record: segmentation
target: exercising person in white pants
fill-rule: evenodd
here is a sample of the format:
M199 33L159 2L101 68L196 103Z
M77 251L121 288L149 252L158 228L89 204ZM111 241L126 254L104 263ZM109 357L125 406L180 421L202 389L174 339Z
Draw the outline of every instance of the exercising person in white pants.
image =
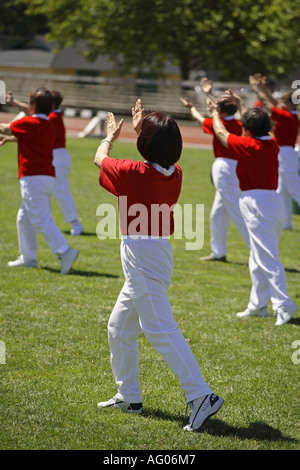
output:
M221 121L216 103L208 99L208 108L212 113L214 130L218 139L232 152L238 156L237 173L242 193L240 200L240 209L248 229L250 240L250 249L249 267L252 284L250 299L246 310L236 315L240 317L259 316L269 316L267 304L270 299L274 311L277 316L276 325L283 325L289 321L298 308L288 295L284 268L279 258L279 241L284 222L284 208L281 197L276 191L278 186L278 156L279 148L277 143L269 134L271 127L271 121L266 111L260 108L252 108L242 115L242 120L245 132L245 136L237 136L228 132ZM240 103L240 99L228 91L229 100Z
M210 214L210 236L211 254L200 258L201 261L226 261L228 225L229 226L231 219L250 250L248 231L240 211L239 204L240 191L239 184L236 174L236 170L237 160L235 155L231 152L216 138L213 128L213 120L210 118L205 118L187 98L180 98L181 102L190 109L192 115L202 126L204 132L213 135L213 147L215 158L212 168L212 178L216 191L212 208ZM220 101L218 105L221 119L228 132L238 135L242 134L242 124L239 120L235 119L234 115L237 111L237 106ZM202 79L200 83L205 94L209 96L212 85L211 81Z
M161 355L177 377L191 410L189 422L184 429L189 432L199 429L208 418L219 410L224 400L215 395L205 381L195 358L174 319L168 295L168 290L173 270L173 256L168 236L174 231L173 208L177 201L181 190L182 174L180 167L176 164L180 157L182 148L181 134L175 121L165 113L151 113L144 118L140 99L132 110L134 128L138 134L137 145L139 151L146 161L138 161L110 158L109 154L113 141L119 136L123 121L117 125L112 112L107 115L107 138L103 140L96 153L94 162L100 169L99 181L101 186L118 197L122 237L121 248L121 257L125 280L124 285L109 319L108 330L112 369L118 389L117 394L110 400L98 403L98 408L120 408L125 411L139 413L143 410L139 379L139 355L137 338L142 331L151 344ZM166 217L156 220L152 212L157 205L170 208ZM128 210L123 214L122 198L126 198ZM137 212L141 212L137 219Z
M55 170L52 163L53 157L53 149L55 138L55 130L48 117L53 105L53 99L50 91L43 88L38 88L29 95L29 115L9 123L0 124L0 132L3 132L9 136L1 138L1 144L11 141L18 142L18 160L19 166L18 175L22 198L22 202L17 215L17 222L20 256L14 261L8 263L8 267L37 267L37 231L41 234L52 251L61 261L61 274L68 274L79 252L69 247L66 239L59 230L52 217L51 210L51 200L55 187Z

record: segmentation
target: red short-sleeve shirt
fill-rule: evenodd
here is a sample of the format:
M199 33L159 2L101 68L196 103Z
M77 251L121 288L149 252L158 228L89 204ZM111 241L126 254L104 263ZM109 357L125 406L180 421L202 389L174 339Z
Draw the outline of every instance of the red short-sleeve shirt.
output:
M53 157L53 150L55 138L55 130L52 124L47 117L43 118L38 116L27 116L18 120L14 121L9 125L12 133L18 140L18 159L19 165L18 178L25 176L42 175L55 176L55 170L52 163Z
M229 150L235 153L238 159L236 171L240 185L240 189L244 191L254 189L259 189L276 190L278 185L278 157L279 147L276 141L268 137L264 138L258 138L238 136L231 134L228 137L228 146Z
M296 111L292 111L292 112L278 108L274 106L272 109L271 119L275 122L273 130L274 135L280 147L281 146L295 146L297 139L298 135L299 123L299 119Z
M99 182L101 186L119 198L120 227L122 235L167 236L171 235L174 231L173 209L179 197L182 183L182 172L180 167L176 163L174 166L174 171L168 175L164 174L159 171L150 163L143 161L137 161L122 159L114 159L107 156L102 162L100 171Z
M59 110L55 110L48 115L49 119L54 125L56 133L56 137L54 147L54 149L60 148L64 148L66 145L66 140L65 133L66 135L65 126L63 120L62 112Z
M237 159L235 155L226 148L219 140L215 135L213 127L213 119L209 118L205 118L203 122L202 127L204 132L213 135L213 145L214 153L216 158L222 157L223 158L227 158L235 160ZM224 126L228 132L237 135L242 135L242 124L239 120L233 119L221 119Z

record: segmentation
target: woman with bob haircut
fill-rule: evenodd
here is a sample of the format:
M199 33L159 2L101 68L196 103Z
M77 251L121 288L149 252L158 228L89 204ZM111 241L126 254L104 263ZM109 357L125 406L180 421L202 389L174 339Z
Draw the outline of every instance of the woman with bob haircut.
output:
M160 354L177 377L180 385L191 408L189 423L183 429L187 431L195 431L223 405L223 399L213 394L203 377L196 360L174 319L168 295L168 291L173 270L173 255L168 237L174 232L173 209L181 192L182 172L177 164L182 150L182 138L177 123L168 115L162 112L154 112L145 117L140 99L132 109L133 126L137 134L137 148L145 161L138 161L110 158L109 153L114 141L119 137L123 123L122 119L117 125L113 113L107 114L107 136L101 143L95 155L94 163L100 170L99 182L101 186L119 198L119 207L122 237L121 246L121 258L125 281L109 320L108 327L108 334L113 375L118 388L117 394L110 400L98 403L98 408L118 408L131 413L141 413L143 409L139 380L139 361L138 336L142 331L155 350ZM168 207L168 217L157 217L157 207ZM123 198L126 198L126 214L124 208Z

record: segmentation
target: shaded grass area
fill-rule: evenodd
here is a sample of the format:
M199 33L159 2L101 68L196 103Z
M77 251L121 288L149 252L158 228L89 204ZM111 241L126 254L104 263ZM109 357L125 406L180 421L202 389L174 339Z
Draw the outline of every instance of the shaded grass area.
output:
M294 450L299 448L299 364L292 362L293 342L300 339L298 312L286 326L275 328L275 318L239 320L234 314L247 306L251 286L248 269L248 250L234 226L229 225L227 263L201 263L198 258L209 253L209 215L214 195L209 173L214 158L209 150L185 149L180 162L184 176L180 204L204 204L204 247L197 251L186 251L185 240L171 240L175 263L174 273L170 290L170 298L176 320L199 362L203 375L213 390L226 400L219 413L209 421L200 433L183 433L182 428L187 421L185 417L185 400L176 378L142 334L140 338L140 375L144 409L143 416L133 416L117 411L97 410L97 402L112 397L116 391L111 371L106 327L111 310L124 281L119 254L119 239L99 240L95 233L99 219L95 211L100 204L109 203L117 207L117 200L98 186L98 170L93 164L93 157L98 144L96 139L68 139L68 147L73 159L71 187L84 228L83 236L71 237L55 200L53 203L53 217L72 247L80 249L80 255L70 275L61 276L59 262L39 235L38 269L8 269L7 262L18 255L16 213L21 200L17 178L16 146L7 145L1 149L0 183L0 248L1 277L0 282L0 339L5 345L5 364L0 364L0 391L1 449L197 450ZM293 231L283 231L280 244L280 256L285 267L289 292L294 302L299 304L300 254L300 215L293 215ZM118 142L113 146L112 157L138 158L134 144Z

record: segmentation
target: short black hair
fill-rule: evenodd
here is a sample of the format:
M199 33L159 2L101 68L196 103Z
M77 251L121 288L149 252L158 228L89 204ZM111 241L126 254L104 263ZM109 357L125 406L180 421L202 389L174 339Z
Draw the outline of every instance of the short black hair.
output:
M242 119L243 127L250 132L253 137L259 137L263 136L268 135L271 129L271 121L267 112L263 109L259 107L250 109L242 115Z
M39 87L33 90L32 90L29 96L29 104L35 104L35 112L38 113L42 113L48 115L49 115L52 110L53 106L53 97L50 91L43 87Z
M153 163L157 163L161 166L167 169L168 168L179 160L182 150L182 137L178 126L175 120L169 115L163 112L154 112L147 115L143 120L141 126L141 130L137 140L137 146L138 150L144 159Z
M221 101L217 104L219 105L219 109L221 113L227 113L227 115L233 115L237 112L238 108L236 105L230 104L226 104L226 102L225 101Z

